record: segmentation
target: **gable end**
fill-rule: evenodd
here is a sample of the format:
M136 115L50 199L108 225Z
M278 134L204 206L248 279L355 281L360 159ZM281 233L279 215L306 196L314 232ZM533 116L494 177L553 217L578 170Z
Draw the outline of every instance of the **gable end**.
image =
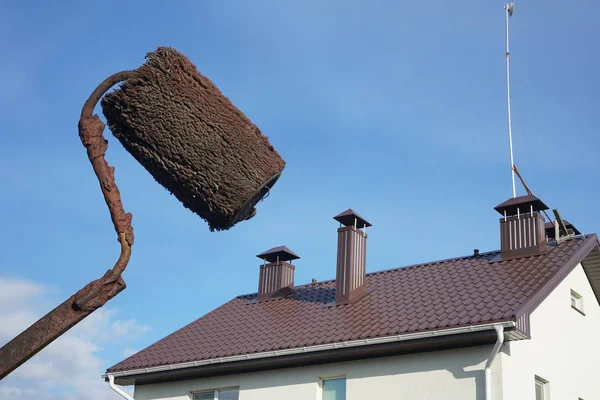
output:
M575 251L569 260L567 260L559 270L533 295L523 305L516 314L517 329L530 338L530 315L569 274L581 263L587 275L597 300L600 305L600 255L598 239L596 234L589 235L580 248Z

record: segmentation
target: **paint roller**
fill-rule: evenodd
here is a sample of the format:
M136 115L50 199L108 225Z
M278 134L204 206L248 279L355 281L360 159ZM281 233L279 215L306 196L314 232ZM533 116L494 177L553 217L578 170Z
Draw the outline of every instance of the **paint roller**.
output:
M226 230L238 222L252 217L255 213L254 205L263 197L279 178L285 163L256 125L229 101L209 79L202 75L184 55L172 48L162 47L148 54L146 63L136 70L119 88L102 99L101 105L111 131L133 157L162 185L166 188L189 209L207 221L211 230Z
M285 166L285 162L257 127L206 77L201 74L190 60L173 48L159 47L153 52L148 53L144 64L136 70L119 72L109 77L96 88L84 105L79 123L79 135L97 177L121 245L121 253L113 268L101 278L90 283L0 349L0 380L125 288L121 275L128 263L133 243L132 215L124 211L119 190L114 179L114 167L109 166L104 157L108 145L103 136L104 124L92 111L100 99L103 112L113 134L131 155L163 186L168 190L187 208L208 222L211 231L229 229L239 222L253 217L256 213L255 205L267 195L280 176ZM105 95L108 90L120 81L120 87Z

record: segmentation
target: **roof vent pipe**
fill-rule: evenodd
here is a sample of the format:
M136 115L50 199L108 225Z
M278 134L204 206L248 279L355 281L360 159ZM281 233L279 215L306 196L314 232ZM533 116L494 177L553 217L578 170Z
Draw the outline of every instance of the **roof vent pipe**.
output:
M258 302L284 297L292 292L294 285L294 274L295 268L290 261L301 258L285 246L279 246L266 251L256 256L262 259L263 263L260 267L258 295Z
M341 224L338 230L337 268L336 269L336 291L335 304L344 304L357 300L366 294L366 238L367 240L366 228L372 225L352 209L349 209L333 218Z

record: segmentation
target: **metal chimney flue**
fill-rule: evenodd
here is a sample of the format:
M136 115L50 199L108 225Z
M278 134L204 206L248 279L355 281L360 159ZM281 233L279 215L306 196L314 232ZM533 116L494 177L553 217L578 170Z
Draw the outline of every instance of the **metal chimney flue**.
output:
M260 302L275 299L282 298L288 295L293 291L294 285L294 274L295 268L290 261L301 258L285 246L279 246L266 251L256 256L264 261L260 268L258 294L258 301Z
M501 254L502 260L508 260L521 257L532 256L544 253L546 250L546 234L544 217L539 212L549 209L541 200L532 195L526 195L512 198L493 208L503 216L500 220Z
M341 304L349 303L357 300L366 294L366 243L367 237L366 228L372 225L352 209L349 209L333 218L341 224L338 231L337 267L336 268L336 291L335 304Z

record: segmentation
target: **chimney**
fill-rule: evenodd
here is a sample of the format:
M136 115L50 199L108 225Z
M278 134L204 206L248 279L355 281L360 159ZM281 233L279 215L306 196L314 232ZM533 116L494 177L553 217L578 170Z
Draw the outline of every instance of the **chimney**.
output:
M354 211L349 209L334 217L340 224L338 231L338 243L336 277L336 296L335 300L336 304L343 304L352 302L360 298L366 294L366 238L367 240L366 228L372 225Z
M502 260L508 260L516 258L537 255L546 252L546 240L544 218L539 212L549 209L541 200L532 195L528 195L512 198L493 208L503 216L500 220L501 254Z
M258 301L260 302L273 299L282 298L286 296L292 292L294 285L294 272L295 268L290 261L301 258L285 246L279 246L266 251L256 256L262 259L263 263L260 267L258 295Z

